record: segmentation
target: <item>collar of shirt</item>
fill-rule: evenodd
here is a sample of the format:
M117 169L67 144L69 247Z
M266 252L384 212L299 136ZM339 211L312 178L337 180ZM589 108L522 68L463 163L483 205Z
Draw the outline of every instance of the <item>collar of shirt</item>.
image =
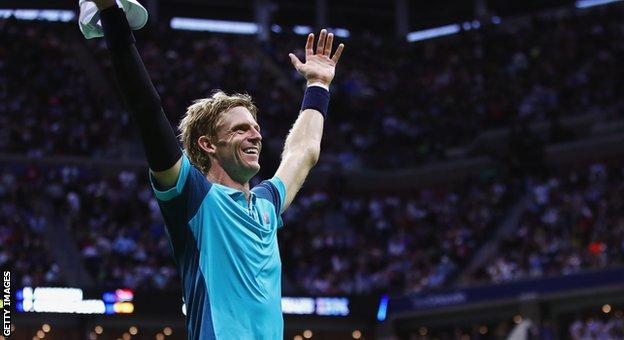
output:
M233 199L238 202L243 202L247 205L247 199L246 201L245 195L242 191L216 183L213 183L213 185L217 185L219 187L227 194ZM252 191L250 190L251 199L251 203L255 206L256 202L256 194Z

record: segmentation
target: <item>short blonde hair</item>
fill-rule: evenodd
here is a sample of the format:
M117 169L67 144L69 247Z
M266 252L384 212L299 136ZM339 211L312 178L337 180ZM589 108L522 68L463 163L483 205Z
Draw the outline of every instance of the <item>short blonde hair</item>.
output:
M207 174L211 166L209 157L203 149L202 150L197 142L200 136L207 136L212 142L217 135L218 122L222 115L227 111L235 107L242 107L247 108L255 119L257 119L257 108L249 95L245 94L236 93L232 95L228 95L222 91L218 90L210 97L196 100L188 107L185 115L179 124L178 128L180 132L179 138L188 157L191 163L197 167L202 173Z

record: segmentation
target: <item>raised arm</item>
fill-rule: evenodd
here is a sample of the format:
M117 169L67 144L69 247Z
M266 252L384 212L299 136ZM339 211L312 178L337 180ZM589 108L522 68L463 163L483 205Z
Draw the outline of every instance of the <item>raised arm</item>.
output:
M137 125L149 166L158 184L164 187L170 187L175 184L181 167L181 151L177 143L176 137L163 111L160 98L150 79L145 67L135 46L135 40L123 11L116 5L115 0L92 0L98 8L107 45L110 52L115 73L124 99Z
M293 54L289 55L294 67L306 78L308 86L304 99L304 103L298 117L288 135L286 139L281 162L276 173L276 177L280 178L286 187L286 197L282 210L286 210L293 200L311 169L318 161L323 130L329 96L329 86L335 75L335 69L344 48L343 44L339 45L332 58L331 53L334 35L323 29L320 34L315 54L313 49L314 35L310 34L307 39L305 51L306 59L304 64Z

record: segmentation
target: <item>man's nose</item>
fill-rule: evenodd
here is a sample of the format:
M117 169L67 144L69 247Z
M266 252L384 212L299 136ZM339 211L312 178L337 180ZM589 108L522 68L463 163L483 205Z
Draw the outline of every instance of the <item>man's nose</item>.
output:
M257 129L253 128L251 130L251 135L249 138L250 140L258 142L262 140L262 137L260 133Z

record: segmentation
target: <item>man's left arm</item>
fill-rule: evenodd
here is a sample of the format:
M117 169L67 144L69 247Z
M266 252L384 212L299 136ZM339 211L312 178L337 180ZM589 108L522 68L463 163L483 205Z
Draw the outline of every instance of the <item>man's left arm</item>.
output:
M309 172L318 160L320 153L320 148L323 131L323 123L327 116L327 111L329 100L329 86L335 74L335 69L344 48L343 44L339 45L332 57L333 33L328 33L325 29L321 31L315 53L313 49L314 41L314 34L309 34L305 50L307 62L303 63L293 54L288 55L295 69L306 78L308 86L305 93L301 111L287 137L282 155L282 159L275 176L279 178L285 185L285 197L281 213L287 209L303 184Z

